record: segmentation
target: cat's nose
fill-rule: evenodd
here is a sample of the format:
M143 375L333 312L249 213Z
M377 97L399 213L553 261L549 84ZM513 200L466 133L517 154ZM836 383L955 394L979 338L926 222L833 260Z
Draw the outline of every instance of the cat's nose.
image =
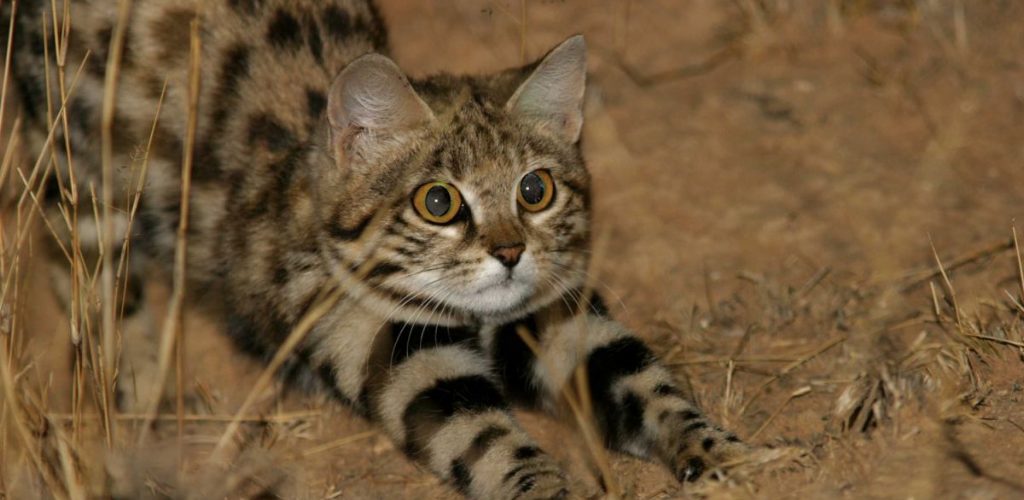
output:
M517 265L523 252L525 251L525 245L518 242L517 244L501 245L493 247L490 251L490 254L505 266L510 269Z

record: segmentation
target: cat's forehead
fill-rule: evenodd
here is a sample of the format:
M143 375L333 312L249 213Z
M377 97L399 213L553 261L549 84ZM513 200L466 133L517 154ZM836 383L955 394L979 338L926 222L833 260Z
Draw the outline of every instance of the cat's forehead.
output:
M437 118L435 133L420 168L420 181L439 180L486 190L514 182L530 170L544 168L563 171L580 171L579 175L586 177L576 146L564 144L552 136L543 134L507 110L508 92L499 90L475 80L464 79L455 81L447 81L425 92ZM567 172L572 177L577 172Z
M446 175L457 181L472 181L492 179L514 175L537 153L531 145L534 141L529 132L509 118L502 110L472 102L465 105L459 110L443 125L433 149L429 166L433 173Z

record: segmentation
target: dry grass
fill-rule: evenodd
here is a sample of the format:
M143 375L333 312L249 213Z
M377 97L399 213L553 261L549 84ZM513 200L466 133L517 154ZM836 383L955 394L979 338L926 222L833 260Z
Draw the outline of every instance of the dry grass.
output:
M690 4L625 1L600 8L573 2L479 1L441 9L421 3L383 2L399 62L415 74L436 70L494 70L535 56L571 32L585 32L591 48L592 96L584 145L594 173L599 234L590 287L606 296L617 316L650 340L706 410L750 441L775 447L745 463L729 464L728 476L683 487L659 467L603 451L591 427L582 373L566 391L569 424L523 414L525 425L572 470L580 494L632 498L838 496L871 497L1018 496L1024 493L1024 268L1013 218L1023 216L1020 134L1024 121L1021 8L958 1L910 2L831 1L817 6L769 0ZM47 103L51 134L43 151L24 151L15 131L22 126L9 80L9 53L3 74L0 252L0 498L101 497L249 498L268 492L288 498L441 497L450 491L410 464L374 429L326 398L289 394L271 375L344 286L327 294L266 367L235 354L210 324L190 313L183 277L187 217L182 217L172 287L150 286L153 306L166 310L160 368L178 389L173 412L162 410L156 393L146 414L118 413L111 396L123 340L113 320L126 286L126 261L82 251L78 221L94 214L104 241L115 241L109 159L103 184L81 194L73 176L61 176L53 151L79 162L67 140L64 104L74 94L81 61L67 61L65 46L75 33L59 0L46 23L47 73L61 101ZM60 317L47 291L41 245L65 232L71 237L58 249L71 273L70 315ZM39 202L45 181L54 176L62 192L61 219L44 220ZM137 186L123 201L133 221L146 175L148 153L129 165ZM119 50L110 50L106 97L114 96ZM198 31L193 27L193 75L198 64ZM106 102L107 158L112 100Z

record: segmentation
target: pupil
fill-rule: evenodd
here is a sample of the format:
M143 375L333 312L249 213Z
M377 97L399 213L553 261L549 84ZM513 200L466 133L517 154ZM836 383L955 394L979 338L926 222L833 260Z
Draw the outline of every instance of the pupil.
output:
M545 186L543 181L536 173L529 173L522 179L520 188L523 199L530 205L534 205L539 203L543 200L545 192Z
M425 205L428 211L435 217L440 217L448 213L451 207L451 197L448 191L444 188L440 186L435 186L428 190L425 201Z

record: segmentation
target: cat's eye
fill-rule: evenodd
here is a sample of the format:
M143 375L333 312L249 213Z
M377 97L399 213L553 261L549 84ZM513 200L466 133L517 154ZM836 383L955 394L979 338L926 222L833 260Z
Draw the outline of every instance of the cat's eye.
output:
M526 210L532 212L538 212L548 207L553 199L555 187L553 180L549 172L543 169L539 169L526 174L521 180L517 192L517 198L520 205Z
M462 206L462 200L459 191L452 186L442 182L430 182L419 187L414 194L413 201L414 208L421 217L430 222L438 224L446 224L453 221L459 213Z

